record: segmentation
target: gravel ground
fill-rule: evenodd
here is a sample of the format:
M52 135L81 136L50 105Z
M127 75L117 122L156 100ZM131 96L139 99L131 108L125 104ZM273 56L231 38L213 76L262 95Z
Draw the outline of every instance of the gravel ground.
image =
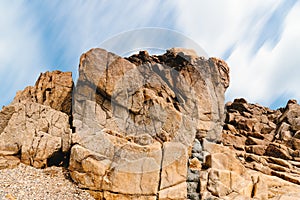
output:
M68 179L68 173L63 171L65 170L60 167L51 167L44 169L36 169L32 167L25 165L21 163L17 168L11 169L6 169L0 170L0 200L16 200L14 199L23 200L95 200L88 192L78 188L77 186Z

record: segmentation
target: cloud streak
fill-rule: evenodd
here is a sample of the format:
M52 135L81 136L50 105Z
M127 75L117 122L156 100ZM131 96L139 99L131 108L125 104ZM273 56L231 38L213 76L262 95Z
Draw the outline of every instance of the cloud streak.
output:
M231 68L231 85L227 93L227 100L242 96L253 102L258 102L265 105L283 105L287 98L300 98L298 86L300 85L298 65L300 61L297 54L300 50L300 33L298 22L300 10L298 1L294 0L289 1L257 0L240 1L236 0L215 0L203 2L192 0L188 2L182 0L152 1L145 3L138 0L126 1L82 1L36 1L29 4L24 1L12 1L8 2L2 1L0 5L0 12L7 17L0 19L0 85L0 105L8 104L17 91L28 85L32 85L40 72L56 69L77 73L78 60L81 54L91 48L97 47L106 40L118 34L138 28L153 27L159 27L178 31L199 44L211 56L221 57L226 60ZM164 45L177 46L176 39L171 37L164 40L159 40L159 35L147 34L141 40L158 42ZM115 46L126 47L126 41L118 41ZM135 40L132 35L132 44L141 45L141 41Z
M226 95L227 102L239 97L244 97L250 101L259 103L268 106L283 106L289 98L299 98L300 93L296 89L296 85L300 86L300 80L294 78L299 71L297 67L300 62L296 53L299 49L300 31L292 27L299 27L294 23L299 17L295 13L300 12L298 3L294 0L288 2L283 0L274 3L274 1L240 1L232 0L224 2L215 0L204 5L200 2L192 1L187 4L183 2L177 7L180 14L179 26L186 31L184 32L204 47L210 56L215 56L220 57L226 60L231 68L231 84ZM280 97L284 95L285 99Z
M259 30L260 34L254 37L254 42L252 46L245 42L241 43L233 52L231 57L228 59L228 63L232 66L232 83L227 94L227 99L230 100L237 96L245 97L253 102L258 102L264 105L274 108L285 106L285 104L289 98L293 98L300 99L299 87L300 83L297 74L300 74L298 67L300 60L296 52L299 52L300 29L295 30L294 27L298 27L295 19L299 18L300 9L299 4L294 4L293 8L289 8L289 11L285 10L284 17L278 22L276 27L283 27L273 30L269 30L274 24L265 25ZM282 9L279 5L269 16L278 16L278 10ZM274 20L272 17L268 17L267 21ZM268 33L263 31L269 27ZM261 36L266 33L266 37Z
M9 2L2 2L0 8L1 15L6 16L1 18L0 23L1 30L0 33L0 84L0 94L1 98L0 102L0 106L8 104L17 91L21 89L26 85L33 84L37 76L43 68L40 67L42 62L41 61L42 57L40 53L41 48L40 43L40 35L35 32L35 20L30 15L29 11L22 2L13 3Z
M0 19L1 34L0 38L1 52L0 62L1 66L0 70L1 74L0 81L1 86L0 91L1 98L0 104L5 105L9 103L14 96L16 91L22 89L28 85L32 85L37 78L39 72L56 69L66 71L73 71L73 75L77 73L77 67L80 55L89 49L95 47L99 44L113 35L139 27L158 27L173 28L174 20L172 9L168 1L153 1L146 3L136 0L127 2L119 0L113 2L109 1L46 1L37 1L29 3L14 0L6 3L2 1L0 4L0 13L7 17Z
M297 0L291 0L289 1L283 1L279 4L275 10L270 13L270 16L267 16L265 21L263 21L263 24L261 28L256 36L254 45L252 50L252 54L255 55L259 49L263 47L265 45L269 45L269 48L272 49L275 47L280 40L282 36L282 34L284 30L284 24L287 16L291 10L295 5L297 2ZM251 27L255 26L255 22L249 26Z

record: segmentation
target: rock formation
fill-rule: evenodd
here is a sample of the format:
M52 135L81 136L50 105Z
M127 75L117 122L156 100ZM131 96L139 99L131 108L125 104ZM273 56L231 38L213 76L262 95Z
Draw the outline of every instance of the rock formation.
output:
M224 115L224 93L229 81L228 68L224 62L213 58L207 60L182 49L171 49L161 56L149 56L146 51L125 59L101 49L93 49L81 56L79 68L79 77L74 96L74 103L73 124L76 129L76 140L71 152L70 163L71 176L75 182L88 189L97 191L107 199L106 195L110 193L119 198L124 195L131 199L137 195L146 199L187 199L187 170L188 154L194 142L206 137L211 141L219 141Z
M300 147L299 149L300 107L294 99L288 102L286 107L276 110L271 110L257 104L249 104L243 99L237 99L232 103L226 103L227 112L225 123L222 135L222 142L224 146L208 143L203 145L203 149L207 151L211 154L205 158L204 164L207 169L200 172L200 177L205 175L207 182L200 186L203 190L202 197L206 195L220 197L225 196L229 199L240 198L244 197L262 199L291 199L289 198L300 199ZM238 184L237 189L232 183ZM229 175L230 173L230 178L223 178ZM201 187L206 184L206 187Z
M3 108L0 112L0 168L12 167L18 164L20 159L24 163L39 168L43 168L49 165L58 164L63 162L68 157L71 145L71 133L69 121L71 114L72 91L73 83L71 73L66 73L55 71L41 74L34 87L29 86L23 91L18 92L12 104Z
M237 99L224 105L224 93L229 84L229 68L224 61L214 58L206 59L197 55L193 50L174 48L161 55L149 55L145 50L124 59L102 49L92 49L81 56L79 66L79 77L74 88L71 73L55 71L41 74L35 85L27 87L24 91L18 92L13 102L0 111L0 169L14 167L21 162L39 168L55 165L67 167L73 181L81 187L90 191L96 199L152 200L211 199L300 199L300 107L295 100L290 100L284 108L274 110L255 104L251 104L243 99Z
M31 86L26 87L23 91L19 91L13 101L13 103L22 102L33 102L41 104L47 106L49 106L54 109L65 113L71 116L72 95L73 83L72 76L71 72L66 72L54 71L52 72L47 72L41 74L33 87Z

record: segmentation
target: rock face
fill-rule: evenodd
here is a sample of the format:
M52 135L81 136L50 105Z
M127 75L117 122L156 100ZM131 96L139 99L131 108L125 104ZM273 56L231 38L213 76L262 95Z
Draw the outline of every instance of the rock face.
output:
M73 83L72 76L71 72L66 72L54 71L50 72L42 73L36 82L34 86L30 86L26 87L23 91L19 91L13 101L13 103L24 102L33 102L48 106L56 110L61 111L71 116L72 95Z
M73 123L77 131L72 142L77 144L72 148L69 167L72 179L82 187L97 191L105 191L98 195L108 195L111 191L116 200L125 195L129 199L133 199L137 195L142 199L187 199L187 165L190 152L194 142L206 138L210 141L219 141L224 117L224 93L229 83L229 69L223 61L213 58L207 60L196 55L193 51L184 49L169 49L166 54L159 56L149 56L147 52L142 52L125 59L101 49L93 49L81 56L79 68L79 78L75 89ZM193 159L197 162L197 158Z
M68 114L71 115L71 99L73 83L71 73L66 73L56 71L52 72L47 72L41 75L36 83L35 87L27 87L23 92L18 92L12 104L3 108L0 112L0 168L12 167L18 164L20 159L24 163L38 168L42 168L54 164L59 165L65 160L69 153L71 145L71 133Z
M71 134L68 117L67 115L45 106L34 103L25 103L27 104L18 103L5 107L0 113L1 116L5 116L5 120L1 120L0 129L0 155L5 156L20 156L21 161L26 164L39 168L43 168L50 164L52 158L61 154L69 152L71 141Z
M17 93L13 103L0 110L0 169L14 167L21 162L39 168L55 165L63 165L68 167L72 180L81 187L88 190L97 199L152 200L157 199L161 200L238 199L300 199L300 107L295 100L290 100L284 108L274 110L255 104L250 104L244 99L237 99L224 105L224 93L229 84L229 69L225 62L214 58L207 59L200 57L192 50L174 48L159 56L151 56L144 51L125 59L101 49L92 49L80 57L79 78L74 89L71 73L55 71L41 74L35 85Z
M197 171L200 188L200 193L201 199L217 198L226 199L248 199L252 198L257 199L300 199L300 168L299 139L298 135L299 131L299 127L300 107L296 101L289 101L286 107L276 110L271 110L257 104L249 104L243 99L237 99L232 103L226 103L227 113L224 128L222 134L222 144L215 144L204 140L203 145L203 154L207 154L204 159L202 169Z

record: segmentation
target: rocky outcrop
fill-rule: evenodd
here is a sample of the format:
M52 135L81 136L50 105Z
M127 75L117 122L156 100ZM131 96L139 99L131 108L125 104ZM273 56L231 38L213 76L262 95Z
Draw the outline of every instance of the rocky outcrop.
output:
M299 139L297 135L300 128L300 107L295 101L289 101L286 107L275 111L269 109L258 105L248 104L244 101L236 100L235 102L227 104L228 108L228 111L225 129L223 132L223 140L225 145L233 146L234 148L243 152L247 155L260 156L260 159L264 159L266 162L260 161L261 163L265 163L265 166L270 168L264 173L269 174L273 174L276 176L285 177L274 171L287 172L293 170L295 174L290 174L292 178L294 176L295 181L289 180L292 182L298 183L300 172L296 163L300 161L300 156ZM255 160L245 157L245 161L251 163L250 167ZM236 142L236 138L238 137L243 138L237 146ZM230 126L236 129L232 131L228 130L229 125ZM241 111L242 107L248 111ZM252 168L256 169L253 165Z
M291 198L298 199L300 195L299 191L300 187L300 170L298 138L299 127L300 107L296 101L290 100L286 107L276 110L272 110L257 104L249 104L243 99L237 99L232 103L227 103L226 106L227 113L224 128L222 134L222 144L215 144L204 140L203 145L203 153L205 156L202 165L202 169L197 171L198 176L196 180L199 185L201 199L213 198L230 199L280 199L284 199Z
M20 161L26 164L39 168L43 168L54 164L59 165L67 161L71 145L71 133L69 119L71 115L72 90L73 84L71 73L55 71L41 74L34 87L29 86L23 91L18 92L12 104L3 108L0 112L0 168L15 167Z
M232 149L228 146L207 142L209 141L204 141L203 146L203 151L207 154L202 165L202 169L198 170L197 177L195 175L194 179L198 181L199 192L197 198L190 198L193 199L267 199L284 199L288 197L297 199L300 195L299 191L300 185L296 184L292 181L285 180L281 177L276 176L271 173L265 173L267 170L267 162L262 157L249 154L244 154L239 151ZM257 168L249 167L249 163L250 163ZM249 157L257 160L254 161L250 161ZM283 164L284 160L276 160ZM298 170L295 166L293 170ZM288 173L293 174L292 170ZM265 171L260 170L258 169L265 169ZM243 160L247 157L247 161ZM273 172L277 171L275 168Z
M111 200L115 199L174 200L186 199L190 200L209 199L300 199L300 107L295 100L290 100L284 108L274 110L255 104L250 104L244 99L237 99L224 105L224 93L229 84L229 69L224 61L214 58L206 59L197 55L193 50L174 48L161 55L150 55L144 50L125 59L102 49L93 49L82 55L80 59L78 80L74 90L71 73L55 71L41 74L35 85L27 87L24 91L18 92L13 102L0 111L0 169L16 167L20 162L39 168L55 165L68 167L72 180L80 187L88 190L97 199Z
M33 102L41 104L47 106L49 106L54 109L65 113L71 117L72 95L73 83L72 76L71 72L52 71L54 72L50 72L42 73L41 74L35 84L35 86L30 86L26 87L23 91L19 91L13 101L13 103L24 102Z
M13 104L4 108L0 113L1 118L0 129L0 154L3 158L7 160L8 156L15 156L14 160L18 157L24 163L39 168L43 168L49 165L60 164L56 162L62 162L64 154L67 154L70 149L71 141L71 134L68 117L66 114L36 103L27 102L26 104L20 103ZM10 161L13 159L9 159L6 163L8 168Z
M166 54L159 56L151 56L145 51L125 59L101 49L93 49L81 56L79 68L79 78L75 89L73 121L76 131L73 141L76 145L72 148L69 167L72 179L82 187L99 192L100 196L112 193L115 199L126 197L133 200L135 196L147 199L187 199L187 164L190 152L194 142L206 138L210 141L219 141L224 117L224 93L229 83L229 69L223 61L213 58L207 60L197 56L192 50L178 49L169 49ZM199 162L196 157L194 162Z

